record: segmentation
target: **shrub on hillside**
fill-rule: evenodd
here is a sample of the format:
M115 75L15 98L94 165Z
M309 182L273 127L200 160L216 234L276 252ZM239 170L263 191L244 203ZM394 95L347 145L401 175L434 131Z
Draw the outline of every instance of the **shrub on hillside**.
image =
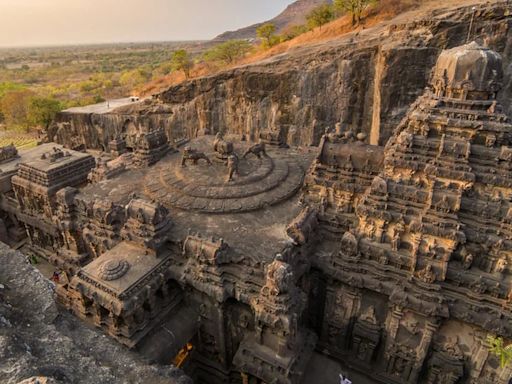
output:
M322 4L311 11L306 17L308 29L313 29L319 27L332 21L335 17L335 13L332 5L328 4Z
M259 27L256 32L258 37L262 40L262 45L266 48L270 48L274 46L280 42L280 37L276 35L276 26L271 23L266 23Z
M218 61L223 63L227 65L231 64L245 56L252 48L251 44L245 40L231 40L220 44L212 48L206 52L203 56L204 60L209 61Z

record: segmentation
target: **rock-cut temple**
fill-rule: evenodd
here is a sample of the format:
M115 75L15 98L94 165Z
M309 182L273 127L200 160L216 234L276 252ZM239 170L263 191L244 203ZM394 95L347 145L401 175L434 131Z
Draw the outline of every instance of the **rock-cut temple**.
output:
M73 148L67 143L46 143L20 154L13 146L0 149L0 239L61 270L56 286L57 301L66 309L123 344L165 364L186 352L186 361L178 361L196 383L301 384L314 357L322 355L371 376L375 382L390 384L427 383L507 384L512 374L510 366L502 367L489 349L488 336L512 337L512 126L496 99L504 81L501 55L474 43L441 52L426 91L413 105L385 147L368 145L366 135L340 124L325 132L319 148L290 148L276 132L262 130L257 141L216 131L215 126L195 137L171 141L162 130L129 123L130 132L119 129L102 148Z

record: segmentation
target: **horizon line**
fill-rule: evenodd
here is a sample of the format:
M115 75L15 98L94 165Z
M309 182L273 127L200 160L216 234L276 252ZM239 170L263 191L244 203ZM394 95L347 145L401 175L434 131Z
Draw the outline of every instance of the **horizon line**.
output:
M214 39L192 39L188 40L135 40L131 41L101 42L93 42L71 43L43 43L39 44L19 45L0 45L0 49L26 49L49 48L81 47L96 46L120 45L139 44L155 44L178 43L203 43L212 41Z

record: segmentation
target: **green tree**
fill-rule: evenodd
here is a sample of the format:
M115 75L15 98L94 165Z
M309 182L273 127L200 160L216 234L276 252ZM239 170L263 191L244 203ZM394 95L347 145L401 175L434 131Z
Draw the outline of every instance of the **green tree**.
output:
M276 31L276 26L272 23L266 23L259 27L256 31L258 37L263 40L263 45L268 48L269 48L279 43L279 38L275 35Z
M244 40L229 40L214 47L208 51L204 55L204 59L207 61L220 61L228 65L232 63L246 55L251 49L251 45L248 41Z
M284 30L281 36L281 40L286 41L291 40L300 35L309 31L308 27L305 25L293 25Z
M119 79L119 83L126 88L128 88L130 91L143 84L150 80L152 76L151 72L147 71L143 68L139 68L131 71L126 71L122 73ZM97 89L97 86L92 89Z
M499 358L501 368L503 368L509 364L512 360L512 344L504 346L503 338L490 336L486 339L490 346L490 352Z
M308 29L313 29L317 27L321 27L323 25L328 23L334 19L335 15L333 7L329 4L323 4L313 9L306 17Z
M378 2L378 0L334 0L333 4L334 10L338 12L343 13L347 12L351 14L352 18L352 24L354 25L361 21L362 14L365 9L370 5L374 3Z
M190 73L194 65L194 64L190 55L186 50L182 49L174 52L171 59L171 63L173 70L182 71L185 75L186 79L190 79Z
M10 91L5 94L0 101L0 110L7 125L13 127L23 127L26 131L30 131L30 124L28 116L29 112L29 107L31 100L34 96L34 92L24 89L26 90L20 90Z
M30 101L28 108L27 117L30 124L34 126L40 126L46 129L48 128L58 112L62 111L62 104L57 100L53 98L43 97L33 97Z

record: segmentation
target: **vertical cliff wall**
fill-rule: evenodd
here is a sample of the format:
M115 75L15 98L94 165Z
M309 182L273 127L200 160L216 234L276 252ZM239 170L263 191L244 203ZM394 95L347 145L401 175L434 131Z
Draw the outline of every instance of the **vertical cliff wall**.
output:
M147 101L134 106L121 108L112 113L79 115L65 113L60 115L48 133L49 139L71 146L83 145L99 149L117 134L159 128L165 129L171 141L185 137L193 137L205 130L212 132L225 131L256 139L262 130L279 130L291 145L317 145L323 132L341 120L356 130L366 132L372 144L385 144L393 129L403 117L412 102L421 94L429 79L431 70L441 50L465 43L473 20L470 37L480 41L503 55L507 73L511 73L512 45L510 7L505 1L483 2L476 0L456 8L448 3L437 10L417 10L400 16L392 21L327 42L298 48L265 61L176 85ZM512 96L512 84L507 84L501 98Z

